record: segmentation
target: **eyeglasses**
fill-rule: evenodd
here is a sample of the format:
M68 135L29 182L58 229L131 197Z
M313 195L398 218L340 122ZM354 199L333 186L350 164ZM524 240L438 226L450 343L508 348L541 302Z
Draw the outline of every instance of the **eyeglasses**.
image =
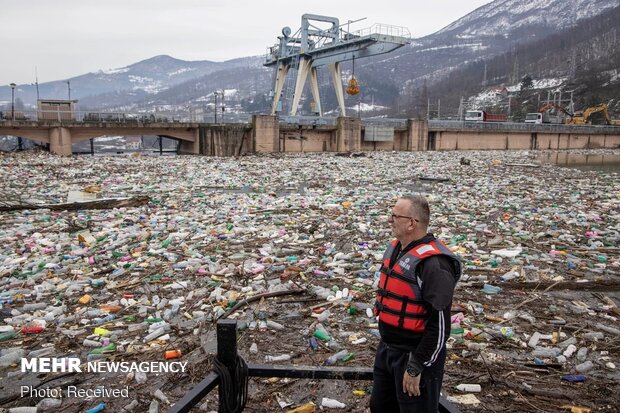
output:
M413 217L407 216L399 215L392 213L388 215L388 220L394 221L396 218L402 218L411 219L417 222L419 222L419 220Z

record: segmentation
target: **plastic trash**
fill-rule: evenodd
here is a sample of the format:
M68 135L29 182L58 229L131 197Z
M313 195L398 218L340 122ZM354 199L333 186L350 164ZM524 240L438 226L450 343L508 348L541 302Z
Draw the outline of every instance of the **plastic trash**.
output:
M291 356L287 354L282 354L284 355L272 356L265 356L265 361L268 362L274 362L287 361L291 359Z
M594 364L590 361L586 361L586 362L579 364L575 366L575 370L580 373L584 373L589 371L594 368Z
M530 338L528 342L528 346L535 349L540 339L541 335L539 332L535 332Z
M316 329L313 336L323 341L327 341L331 340L331 338L326 332Z
M137 400L133 400L132 402L125 406L121 409L121 413L128 413L133 411L137 408L139 404Z
M22 378L17 360L5 357L16 348L24 350L24 357L60 357L70 355L85 360L146 361L164 360L166 351L200 347L214 351L212 337L206 338L205 328L237 303L260 294L304 287L317 302L295 301L302 296L282 298L282 306L268 299L239 307L230 317L247 336L239 342L240 352L254 359L306 351L297 362L306 365L307 355L324 360L348 347L363 364L372 359L379 335L373 304L383 252L393 236L386 219L393 199L407 191L426 193L431 205L433 231L462 259L464 271L454 297L453 310L463 315L450 321L463 329L463 345L455 345L454 356L475 357L480 350L491 370L500 365L519 365L529 360L553 366L561 362L564 373L578 373L574 367L590 360L598 378L611 382L618 373L611 345L617 336L617 314L602 292L584 296L574 287L543 294L552 283L582 285L609 279L620 267L620 258L613 252L620 241L615 215L617 191L613 174L600 171L596 173L549 165L530 169L506 165L528 163L542 151L468 151L471 166L464 171L458 160L463 154L448 151L376 153L367 158L337 157L332 154L256 156L233 158L175 157L57 157L42 153L2 153L0 172L6 190L37 202L65 203L68 191L83 191L85 185L100 186L99 198L149 195L151 201L143 206L73 211L43 209L0 212L0 298L1 382ZM126 377L145 396L166 383L169 376L137 373ZM395 172L411 176L450 176L450 184L428 181L409 182L416 187L393 188ZM539 375L536 383L549 389L560 385L558 374ZM119 411L132 400L106 400L106 411ZM582 403L595 405L594 396L575 385ZM309 316L310 307L324 307L322 328L316 324L322 318ZM568 151L572 153L606 155L610 151ZM33 374L25 373L24 381L41 380ZM46 328L38 332L22 333L23 328ZM510 396L498 394L499 408ZM93 379L87 377L84 387L94 387ZM174 398L189 390L184 383ZM480 291L499 286L503 291ZM492 158L500 165L489 168ZM335 363L343 363L351 352ZM314 145L312 136L305 144Z
M456 386L456 389L461 392L469 392L467 393L481 392L481 386L478 384L460 384Z
M165 351L164 356L165 359L174 359L179 358L183 355L182 354L180 350L167 350L169 351Z
M586 347L580 347L577 353L577 360L580 362L584 362L586 359L588 352L588 348Z
M557 357L560 353L562 351L558 348L550 348L536 347L532 352L533 357L552 358Z
M102 412L105 408L106 404L104 403L99 403L98 405L92 408L87 410L86 413L97 413Z
M584 375L563 375L561 379L564 381L571 382L583 382L587 380L587 377Z
M167 397L160 389L156 389L153 393L153 396L157 398L159 400L166 404L170 404L170 403Z
M147 379L147 376L145 372L141 371L136 371L135 374L134 378L137 384L142 384L146 383Z
M563 353L564 357L569 358L577 351L576 345L570 344Z
M483 289L482 287L482 292L489 295L494 295L499 293L503 290L502 289L501 287L493 286L489 284L484 284Z
M313 402L309 402L290 410L288 410L287 413L315 413L316 411L316 406Z
M58 408L62 405L63 401L62 399L48 398L43 398L45 399L41 399L37 405L38 410L43 411L53 410Z
M325 362L326 365L334 365L337 361L342 359L347 356L348 352L346 350L342 350L338 352L327 358Z
M159 413L159 403L158 401L153 399L150 404L149 406L148 413Z
M321 401L321 407L324 408L346 408L345 404L337 400L329 398L323 397Z

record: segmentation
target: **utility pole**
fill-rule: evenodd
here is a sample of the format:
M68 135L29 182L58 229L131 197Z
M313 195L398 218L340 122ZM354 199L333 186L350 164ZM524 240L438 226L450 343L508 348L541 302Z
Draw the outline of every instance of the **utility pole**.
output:
M35 68L35 81L37 97L37 102L40 98L39 89L38 77L38 73L36 65Z
M14 99L14 93L16 85L15 83L11 83L9 86L11 87L12 98L11 103L11 117L12 121L15 121Z
M71 98L71 91L70 82L69 80L66 82L68 86L68 99L70 102Z
M511 98L513 97L509 96L508 97L508 116L509 120L511 116Z
M218 92L216 90L214 93L214 123L217 124L217 96Z
M221 119L221 123L224 123L224 115L225 109L224 98L225 96L223 88L221 92L222 93L221 100L222 110Z

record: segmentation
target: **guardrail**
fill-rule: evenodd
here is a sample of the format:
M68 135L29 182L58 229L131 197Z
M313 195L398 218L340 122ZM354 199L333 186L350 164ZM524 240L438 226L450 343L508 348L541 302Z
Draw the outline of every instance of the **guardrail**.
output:
M365 36L373 34L380 34L399 37L411 38L411 34L408 28L399 26L388 25L386 24L376 23L371 26L353 32L353 36Z
M317 125L337 126L337 117L304 116L290 116L287 115L283 116L279 116L279 123L282 124L308 125Z
M220 402L218 412L223 413L242 412L245 406L247 391L247 378L252 377L272 377L316 379L347 380L372 380L372 369L355 367L347 368L334 367L330 368L307 366L282 366L258 364L247 364L237 353L237 320L224 319L217 322L217 354L215 363L216 371L210 373L198 384L187 393L170 408L167 413L187 413L217 386ZM443 413L461 413L458 409L443 397L441 397L438 412Z
M620 126L608 125L581 125L559 124L538 124L510 122L480 122L449 120L428 120L428 131L458 130L493 131L519 131L536 133L537 132L566 133L574 133L577 131L583 133L593 133L597 134L606 133L612 133L616 134L620 132Z
M32 110L8 111L4 111L0 112L0 121L71 122L108 122L129 123L133 122L150 123L214 123L215 118L212 113L182 114L172 111L159 111L154 113L134 112L119 112L68 110ZM228 113L222 122L221 118L218 114L219 123L249 123L251 115L246 114Z
M363 119L362 122L363 125L370 125L391 126L397 129L407 129L408 119L394 118L370 118L368 119Z

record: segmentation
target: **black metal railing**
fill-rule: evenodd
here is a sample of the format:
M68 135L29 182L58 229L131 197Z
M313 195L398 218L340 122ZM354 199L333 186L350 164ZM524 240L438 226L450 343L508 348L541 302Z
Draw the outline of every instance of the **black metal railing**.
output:
M350 367L346 368L332 367L328 368L311 366L282 366L249 363L247 371L249 377L273 377L313 379L352 380L373 380L373 374L372 369L368 368ZM231 377L233 383L241 378L235 377L236 365L238 361L237 342L237 321L225 319L217 322L217 359L225 366ZM187 413L217 386L221 401L223 390L220 385L220 375L216 372L212 372L187 393L169 409L168 413ZM438 413L460 413L460 411L443 397L441 397ZM230 413L223 410L220 404L219 413Z

